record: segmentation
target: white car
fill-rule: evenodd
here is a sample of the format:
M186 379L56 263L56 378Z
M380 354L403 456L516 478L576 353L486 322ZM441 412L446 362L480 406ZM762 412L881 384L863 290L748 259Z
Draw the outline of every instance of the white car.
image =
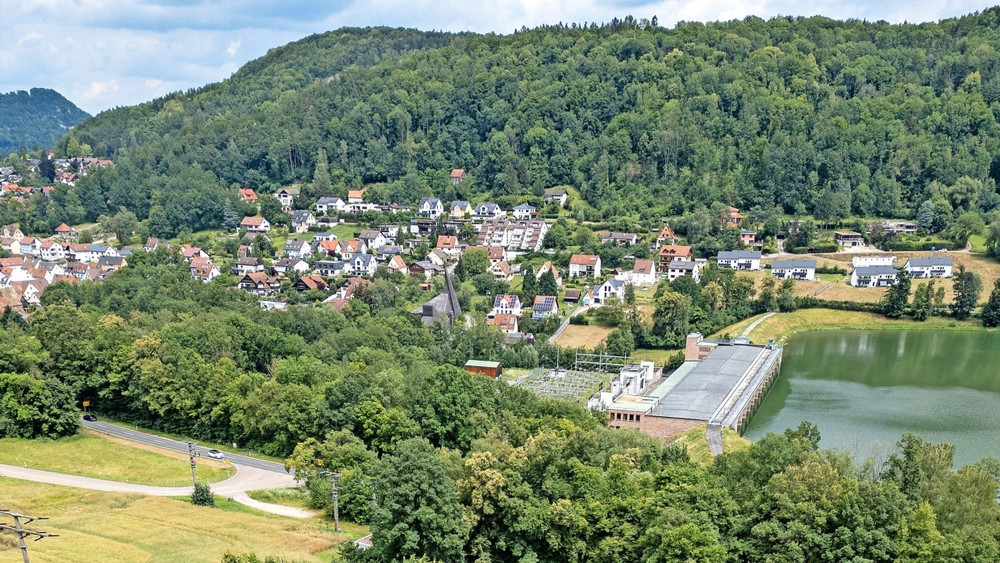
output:
M215 449L212 449L207 452L207 456L213 459L218 459L220 460L225 458L224 454L220 451Z

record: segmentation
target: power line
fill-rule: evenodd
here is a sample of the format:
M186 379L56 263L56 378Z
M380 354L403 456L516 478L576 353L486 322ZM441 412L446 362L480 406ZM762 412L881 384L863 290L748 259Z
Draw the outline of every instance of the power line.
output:
M35 521L49 519L45 517L33 517L17 513L10 510L0 509L0 515L6 516L13 519L13 525L5 523L0 523L0 531L8 531L13 532L18 536L19 546L21 550L24 563L30 563L25 538L29 536L35 536L35 541L50 537L59 537L58 535L42 531L38 531L25 529L26 526Z

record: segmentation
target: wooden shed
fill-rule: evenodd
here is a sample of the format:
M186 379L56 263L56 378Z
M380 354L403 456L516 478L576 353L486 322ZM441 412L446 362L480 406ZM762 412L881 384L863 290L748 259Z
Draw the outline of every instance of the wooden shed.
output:
M497 378L501 376L502 369L502 365L500 362L492 361L470 360L464 365L467 372L481 374L493 378Z

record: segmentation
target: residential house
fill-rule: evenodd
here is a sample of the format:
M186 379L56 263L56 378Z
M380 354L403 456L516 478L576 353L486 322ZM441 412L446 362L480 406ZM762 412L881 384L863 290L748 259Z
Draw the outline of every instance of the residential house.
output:
M568 199L568 192L564 189L556 189L554 188L545 190L544 195L544 200L548 203L555 201L559 203L560 207L564 207Z
M413 218L410 222L409 232L413 235L419 237L428 237L437 226L437 222L429 219L419 219Z
M953 260L951 257L939 256L932 256L923 258L911 258L906 261L904 268L913 278L948 278L952 277L953 271Z
M377 250L386 245L388 242L384 235L378 229L365 229L358 236L358 240L363 241L369 250Z
M557 297L555 296L536 296L532 308L532 319L537 320L546 318L557 315L559 311Z
M291 213L291 224L292 228L295 233L304 233L317 223L315 217L311 212L304 210L297 210Z
M755 271L760 270L761 251L754 251L736 250L734 251L719 251L717 259L717 263L720 268L726 268L741 271Z
M335 240L319 240L314 249L314 253L322 257L330 257L339 256L341 245Z
M891 238L899 234L916 234L918 227L916 223L901 221L881 221L868 224L866 230L870 235L874 230L881 229L887 238Z
M92 246L89 244L71 244L65 249L65 256L68 261L75 261L85 263L89 263L96 262L98 258L91 250Z
M400 230L400 225L385 224L383 225L379 225L378 229L383 235L386 238L387 242L394 241L398 238Z
M240 199L245 202L256 203L259 201L259 197L253 189L249 188L241 188L238 190Z
M443 206L440 200L436 198L423 198L418 202L417 214L421 216L436 219L442 215L444 211Z
M489 202L481 203L475 207L474 216L478 219L494 219L506 217L506 212L495 203Z
M600 304L605 304L608 300L613 299L624 301L625 283L619 279L610 278L593 290L595 303Z
M209 258L209 254L201 248L186 244L182 244L180 247L183 258L187 262L196 257ZM92 244L91 249L94 255L102 253L101 249Z
M528 220L534 218L537 214L537 208L527 203L523 203L513 208L513 218L516 220Z
M340 257L344 260L350 261L355 255L367 253L368 248L365 242L358 239L353 239L351 240L343 241L340 245L339 249Z
M346 205L344 201L337 197L325 196L319 198L315 206L316 212L326 214L332 212L342 212L346 211Z
M120 256L101 256L98 261L98 266L108 272L113 272L128 265L126 259Z
M723 227L739 227L742 221L743 217L739 212L737 208L730 206L729 205L728 210L723 222Z
M442 235L438 237L436 244L436 249L440 250L448 256L456 256L461 254L462 249L456 236L450 236Z
M798 281L811 281L815 280L817 261L813 259L786 259L786 260L774 260L771 265L771 273L777 278L781 280L790 279Z
M363 202L364 195L367 190L367 186L359 190L349 190L347 196L348 197L347 202L349 204L355 204Z
M674 232L668 223L665 223L662 229L658 233L655 242L655 248L659 248L665 245L676 245L677 238Z
M290 188L281 188L275 193L275 197L281 202L282 208L285 212L291 211L294 201L294 199L300 195L300 188L288 187Z
M374 275L378 265L374 256L369 254L356 254L350 261L350 269L352 274L362 276L370 277Z
M12 255L21 255L20 239L2 238L4 239L0 239L0 248L2 248Z
M670 244L662 246L659 251L659 272L667 272L672 262L679 259L689 261L693 259L693 252L690 246Z
M433 263L427 260L422 261L418 261L409 266L409 275L416 277L423 277L426 279L442 274L445 272L444 268Z
M835 243L842 247L857 247L864 246L864 239L862 234L852 231L836 231L833 238Z
M361 202L357 203L348 203L345 208L346 213L354 214L372 211L379 211L379 206L374 203L368 203Z
M40 256L42 241L34 237L23 237L20 241L21 253L24 254L34 256Z
M668 281L673 281L678 278L684 276L690 277L699 283L701 271L706 263L706 260L694 260L678 258L666 264L666 268L660 270L666 274Z
M601 260L599 256L591 255L573 254L570 260L569 267L569 278L591 277L595 278L601 276Z
M146 242L143 247L143 250L147 252L152 252L161 247L167 247L167 243L162 243L155 237L148 237Z
M399 255L393 255L386 263L386 268L390 274L400 273L405 275L409 273L407 265Z
M434 249L426 256L427 260L436 265L443 268L449 261L449 256L439 249Z
M194 260L189 264L191 277L206 283L210 283L221 274L221 270L208 259L203 259L199 258Z
M866 266L894 266L896 259L895 255L880 254L880 255L854 256L851 261L853 267L856 268Z
M338 239L337 235L331 233L323 232L317 232L312 234L312 242L329 241L337 241Z
M259 296L263 296L273 294L280 290L281 280L277 277L273 277L261 272L255 272L244 276L236 285L240 289Z
M467 175L465 170L461 168L456 168L451 171L450 176L451 181L455 184L458 184L466 180Z
M267 219L262 217L245 217L241 222L240 227L249 232L256 233L268 233L272 227Z
M879 265L877 266L863 266L854 268L851 275L851 285L855 287L886 287L894 285L898 280L898 271L892 266Z
M309 242L304 240L291 239L286 242L283 249L284 256L290 258L305 258L312 255L312 248Z
M320 276L331 277L349 274L350 265L347 261L318 261L315 266L315 270Z
M460 220L465 219L473 213L473 208L469 202L465 200L456 200L451 203L449 210L449 216L453 219Z
M259 258L253 257L241 257L243 258L238 258L231 268L234 275L244 276L251 273L264 271L264 264Z
M512 281L514 276L514 270L506 261L502 260L490 266L490 271L493 273L495 281L508 283Z
M542 276L546 271L550 271L554 277L556 282L557 287L562 287L562 279L560 274L557 268L552 265L551 261L546 261L539 269L536 273L536 279L540 280Z
M617 278L633 286L650 286L656 284L657 278L656 263L652 260L640 259L636 259L632 270L621 274Z
M289 257L276 260L272 263L271 270L273 275L285 274L292 271L303 273L309 271L310 267L308 263L301 258L293 257Z
M284 310L288 310L288 304L286 301L274 300L265 300L261 299L259 303L260 308L265 311Z
M329 288L329 284L319 275L312 275L308 276L304 276L295 282L292 287L297 291L302 292L310 290L314 290L325 291Z
M618 246L624 245L629 246L637 244L640 240L639 236L634 233L620 232L610 232L602 234L600 239L602 244L612 243Z
M40 253L41 260L52 261L61 260L65 259L65 247L57 241L51 240L47 240L42 242Z
M513 315L497 314L492 315L488 315L486 319L486 324L489 326L495 326L502 332L505 334L509 334L518 333L518 317Z
M740 229L740 239L742 244L746 246L753 246L757 243L756 236L756 231L749 230L745 229Z
M3 225L0 229L0 238L4 238L21 239L25 236L23 232L15 225Z
M477 246L496 246L511 250L541 251L543 244L544 238L548 230L548 225L542 220L522 220L512 222L505 218L488 219L483 222L477 236Z
M522 315L522 304L518 295L514 294L497 294L494 299L492 314L502 314L518 316Z

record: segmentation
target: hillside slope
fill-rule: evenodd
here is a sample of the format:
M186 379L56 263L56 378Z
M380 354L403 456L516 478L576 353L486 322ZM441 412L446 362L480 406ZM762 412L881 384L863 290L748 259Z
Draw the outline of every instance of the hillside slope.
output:
M110 111L84 123L70 135L127 165L113 178L91 179L80 200L104 197L108 209L126 205L142 218L158 207L166 214L155 221L166 230L181 228L198 203L185 196L174 202L171 184L178 174L189 175L177 185L202 184L198 193L244 184L267 193L280 184L311 181L321 149L327 157L332 185L324 191L343 196L348 187L375 182L369 197L379 202L411 202L423 196L495 199L504 205L538 195L548 186L572 184L592 207L579 210L588 220L619 219L626 224L725 204L821 217L865 216L913 217L921 204L931 200L942 217L972 209L988 213L1000 205L994 182L1000 171L1000 41L1000 10L938 23L903 25L809 18L756 19L714 24L687 23L668 30L627 18L605 26L542 28L510 35L442 34L390 29L344 29L308 38L275 50L218 84L135 107ZM195 224L220 222L222 199L210 198ZM473 179L456 189L446 178L451 167L466 167ZM306 186L305 200L325 194Z
M42 88L34 88L29 91L22 91L0 94L0 157L18 149L22 146L29 150L35 147L48 148L67 132L69 128L90 117L88 113L80 109L56 91Z

